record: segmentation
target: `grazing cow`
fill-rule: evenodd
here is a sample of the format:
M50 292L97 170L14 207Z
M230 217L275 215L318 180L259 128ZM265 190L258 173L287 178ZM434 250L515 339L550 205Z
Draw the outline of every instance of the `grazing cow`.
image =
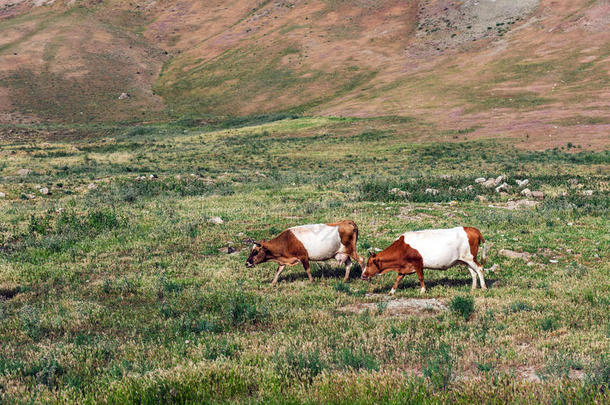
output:
M361 279L368 280L379 273L383 274L389 271L397 271L398 275L389 295L394 294L400 281L408 274L417 273L421 287L420 293L426 292L423 274L423 268L445 270L460 263L467 264L472 277L472 289L476 289L478 275L482 289L486 289L482 266L478 263L476 259L480 244L483 243L482 264L484 264L486 259L485 241L480 231L472 227L458 227L449 229L438 229L415 231L404 233L390 246L378 254L372 252L362 273Z
M272 286L277 283L279 275L287 265L291 266L301 263L306 271L310 281L313 281L310 271L309 261L322 261L334 258L341 264L346 264L346 271L344 280L348 279L352 264L350 258L356 261L363 267L365 259L357 253L356 246L358 235L358 229L354 221L346 220L335 223L325 224L312 224L293 227L284 231L274 238L267 241L255 242L249 257L246 262L246 267L252 267L257 264L272 261L279 263L276 275L272 282Z

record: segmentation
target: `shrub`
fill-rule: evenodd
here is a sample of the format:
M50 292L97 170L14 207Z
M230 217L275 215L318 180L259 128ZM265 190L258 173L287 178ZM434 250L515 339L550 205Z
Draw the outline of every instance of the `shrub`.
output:
M422 371L425 377L429 379L433 386L439 389L446 389L454 378L454 359L451 353L451 347L445 343L441 343L426 347L423 352L425 362Z
M470 296L457 296L452 298L449 306L452 312L463 317L466 321L474 311L474 299Z
M362 369L369 370L379 370L379 364L372 355L365 353L362 349L358 350L349 348L344 348L336 355L336 362L340 368L358 370Z
M282 353L276 353L273 359L275 364L276 371L289 377L297 379L304 382L311 383L315 377L328 368L328 364L321 358L319 350L315 349L304 349L300 350L294 346L290 346Z

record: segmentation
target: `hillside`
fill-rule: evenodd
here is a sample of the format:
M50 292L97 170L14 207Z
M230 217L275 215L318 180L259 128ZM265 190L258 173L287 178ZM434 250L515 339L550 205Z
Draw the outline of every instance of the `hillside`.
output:
M248 115L272 112L293 112L301 114L365 117L389 115L412 116L433 121L442 128L475 128L474 136L530 136L538 149L575 140L592 149L602 144L610 128L608 117L610 53L610 5L606 0L561 2L528 0L466 1L331 0L135 1L0 1L0 121L6 123L33 122L89 122L166 120L184 116ZM130 93L130 99L118 100L122 92Z

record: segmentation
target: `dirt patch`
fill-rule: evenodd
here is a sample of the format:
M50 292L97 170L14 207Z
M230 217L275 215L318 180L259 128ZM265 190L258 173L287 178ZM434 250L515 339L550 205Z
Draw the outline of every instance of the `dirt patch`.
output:
M380 312L386 315L392 316L407 315L430 316L436 315L440 312L448 310L448 307L442 302L436 299L387 299L385 295L386 300L378 302L352 304L341 308L339 311L358 314L365 311L376 312Z

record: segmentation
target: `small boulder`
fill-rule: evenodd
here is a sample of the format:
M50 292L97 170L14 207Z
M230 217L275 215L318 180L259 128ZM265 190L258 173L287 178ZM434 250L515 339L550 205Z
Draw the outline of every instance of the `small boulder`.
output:
M585 196L592 196L594 193L594 191L592 190L584 190L581 194Z
M399 197L404 197L408 195L409 195L409 193L405 191L401 190L400 190L395 194Z
M486 196L482 195L477 195L477 199L481 202L488 202L488 200Z
M500 176L497 177L494 181L494 185L498 185L503 181L504 177L500 175Z
M483 177L478 177L480 178L476 178L475 181L474 179L475 183L482 183L486 181L487 180Z
M129 95L129 93L123 92L123 94L122 92L118 98L119 100L123 100L128 99L132 96Z
M262 178L266 178L267 176L265 174L258 171L257 172L256 170L255 175Z
M0 192L0 198L5 198L6 196L7 195L3 192Z
M19 169L17 172L18 175L23 176L29 175L31 172L31 170L30 169L22 168L23 169Z
M425 191L426 194L430 194L435 195L439 194L439 190L432 188L427 188Z
M516 201L509 201L507 204L507 209L512 210L518 209L521 208L532 208L536 207L539 203L535 201L524 199Z
M505 182L495 188L495 191L499 193L499 192L503 191L507 192L508 190L509 192L510 186Z
M571 185L575 185L579 184L579 182L577 178L573 178L569 180L569 184Z
M494 179L492 178L491 178L480 184L484 187L489 188L490 188L495 186L496 184Z
M527 252L518 252L506 249L500 249L499 254L512 259L516 259L529 260L532 256L532 254Z
M37 197L33 194L27 194L26 197L31 200L31 199L35 199Z
M215 224L223 224L224 222L221 217L216 216L208 219L208 222Z
M446 180L451 178L451 175L445 174L443 175L441 175L440 178Z
M43 187L39 189L39 191L42 195L46 195L50 194L50 192L48 188L47 187Z
M89 183L87 187L89 190L93 190L97 189L97 185L94 183Z
M532 191L531 194L532 197L538 199L543 200L545 196L543 192L539 191Z
M524 187L528 185L529 183L529 179L526 179L522 180L516 179L516 184L520 187Z
M519 193L522 195L526 197L531 197L532 195L532 193L530 189L529 188L525 188Z

